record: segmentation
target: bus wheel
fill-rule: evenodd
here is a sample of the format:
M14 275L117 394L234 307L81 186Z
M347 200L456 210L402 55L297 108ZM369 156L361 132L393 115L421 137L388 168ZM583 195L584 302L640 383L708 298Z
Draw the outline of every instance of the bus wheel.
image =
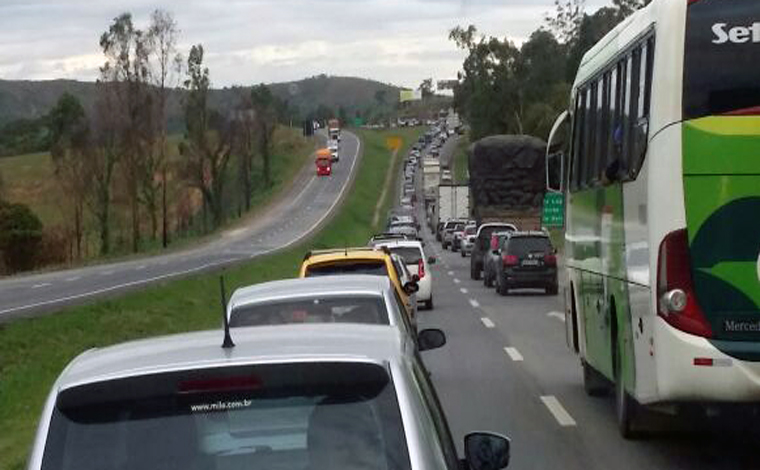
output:
M594 369L586 362L582 360L583 376L583 383L586 394L593 397L603 397L608 395L610 389L608 381L598 372Z
M623 381L622 362L622 356L619 344L614 344L614 376L615 382L614 386L615 396L615 406L619 432L624 439L635 439L641 435L636 428L637 403L629 395L626 391Z

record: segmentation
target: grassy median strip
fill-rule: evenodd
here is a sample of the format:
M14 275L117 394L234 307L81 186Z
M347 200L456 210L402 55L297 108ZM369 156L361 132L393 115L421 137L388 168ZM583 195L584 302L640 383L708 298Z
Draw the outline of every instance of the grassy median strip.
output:
M453 163L454 169L454 182L457 184L466 184L469 178L468 167L468 158L467 151L470 144L469 139L467 135L460 136L454 151Z
M0 455L0 469L21 470L30 447L42 405L55 379L70 360L85 350L140 338L220 327L221 319L217 274L206 274L157 285L111 300L99 301L93 304L69 309L53 315L0 325ZM421 133L421 129L406 129L383 132L358 131L363 143L363 157L353 186L340 210L323 230L300 246L227 269L224 273L230 291L239 286L295 276L305 251L311 247L324 247L362 245L377 228L371 222L376 203L391 162L385 139L390 135L401 136L404 141L402 156ZM392 203L389 197L383 210L385 214Z

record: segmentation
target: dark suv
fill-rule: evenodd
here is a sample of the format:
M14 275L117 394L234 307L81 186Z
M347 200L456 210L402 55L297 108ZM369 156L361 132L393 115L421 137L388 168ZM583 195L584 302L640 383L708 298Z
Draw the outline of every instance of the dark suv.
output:
M497 292L501 295L507 295L509 290L513 288L543 288L548 295L556 295L558 291L558 281L556 252L552 245L548 235L544 232L514 232L504 240L500 250L500 262L496 262L496 282Z
M494 232L513 231L517 230L515 225L507 223L485 223L478 228L477 235L471 256L470 277L474 280L480 280L483 269L485 256L489 253L489 248L491 236Z

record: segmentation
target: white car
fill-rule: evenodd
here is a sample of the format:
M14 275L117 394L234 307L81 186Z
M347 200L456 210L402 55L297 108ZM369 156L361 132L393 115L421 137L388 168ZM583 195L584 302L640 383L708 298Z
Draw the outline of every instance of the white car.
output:
M420 278L418 282L419 290L417 293L417 301L423 303L426 309L433 309L433 296L432 289L433 281L430 266L436 262L436 257L426 257L424 251L422 242L409 240L405 241L394 241L376 243L375 246L382 246L386 247L394 254L396 254L403 258L407 268L413 276L416 275Z
M339 159L339 145L337 140L331 139L328 142L328 148L330 151L332 156L332 160L337 162Z

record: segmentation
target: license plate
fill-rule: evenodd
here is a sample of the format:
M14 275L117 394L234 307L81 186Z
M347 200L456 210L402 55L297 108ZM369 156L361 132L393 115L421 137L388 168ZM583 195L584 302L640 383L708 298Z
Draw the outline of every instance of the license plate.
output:
M523 261L522 262L522 266L539 266L539 260L525 260Z

